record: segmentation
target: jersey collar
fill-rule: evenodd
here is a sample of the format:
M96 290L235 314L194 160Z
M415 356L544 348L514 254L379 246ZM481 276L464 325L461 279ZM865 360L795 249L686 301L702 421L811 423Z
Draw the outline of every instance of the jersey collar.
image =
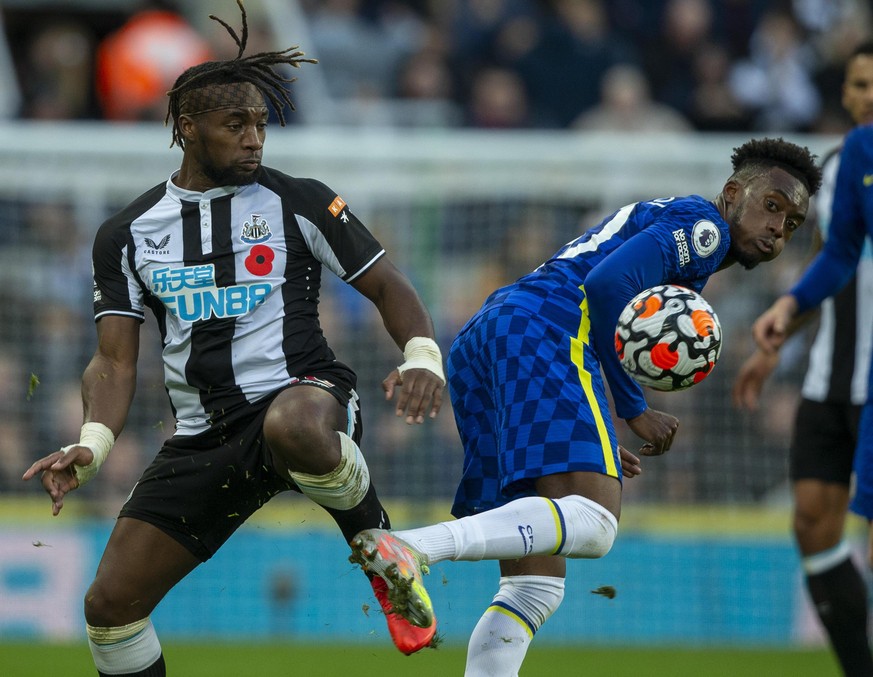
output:
M167 193L182 201L193 201L210 200L235 194L248 186L222 186L210 189L204 192L200 192L184 189L175 184L172 180L179 174L179 170L176 170L167 181Z

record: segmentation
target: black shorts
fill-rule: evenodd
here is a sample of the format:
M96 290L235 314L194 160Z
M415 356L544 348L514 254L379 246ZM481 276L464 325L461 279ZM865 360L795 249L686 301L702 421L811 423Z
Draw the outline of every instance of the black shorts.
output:
M791 480L812 479L849 485L852 472L855 449L857 443L861 406L856 405L813 401L803 398L800 403L796 415L792 442L790 449L790 476Z
M177 540L202 561L208 560L253 513L279 492L298 489L294 481L275 472L263 434L263 424L267 410L278 394L287 388L305 385L323 388L332 394L355 417L349 431L356 444L360 442L361 422L356 395L320 376L303 378L266 396L208 431L192 436L177 436L169 439L138 481L119 513L119 517L132 517L152 524Z

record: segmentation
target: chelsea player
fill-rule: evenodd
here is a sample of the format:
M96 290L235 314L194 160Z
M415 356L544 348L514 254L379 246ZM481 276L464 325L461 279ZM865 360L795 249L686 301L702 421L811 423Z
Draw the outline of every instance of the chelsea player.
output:
M698 196L664 198L626 205L562 249L533 272L494 292L454 340L447 359L449 388L455 418L465 450L463 476L451 511L458 519L407 531L365 530L352 539L353 561L387 580L396 597L422 598L422 569L440 560L500 560L499 590L469 638L466 676L517 675L532 637L563 600L567 558L598 558L608 553L615 539L620 513L623 475L639 474L639 459L618 446L601 371L605 374L618 414L642 441L641 455L661 455L670 448L679 423L675 416L649 408L641 389L622 369L613 345L616 321L625 304L641 290L670 282L701 291L711 274L737 263L748 269L776 258L806 218L810 196L821 186L821 172L809 150L780 139L752 140L734 150L732 174L714 201Z

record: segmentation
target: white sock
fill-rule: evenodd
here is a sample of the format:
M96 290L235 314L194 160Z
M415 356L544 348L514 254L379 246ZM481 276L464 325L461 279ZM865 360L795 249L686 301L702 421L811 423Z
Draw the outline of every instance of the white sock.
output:
M847 559L851 557L851 549L847 541L841 540L837 545L827 550L804 557L801 562L805 574L810 575L815 575L823 573L832 569Z
M516 677L535 633L559 606L564 596L564 578L537 576L513 576L500 578L500 588L492 603L480 619L471 635L468 647L465 677Z
M515 559L529 555L562 555L572 558L596 558L605 555L611 547L617 531L617 521L613 515L600 505L581 496L569 496L561 498L524 497L489 511L423 528L395 531L396 535L424 554L432 564L445 559L471 561L486 559Z
M151 666L161 657L162 649L149 617L128 625L116 628L106 628L87 626L90 648L95 665L101 673L109 675L120 675L140 672Z

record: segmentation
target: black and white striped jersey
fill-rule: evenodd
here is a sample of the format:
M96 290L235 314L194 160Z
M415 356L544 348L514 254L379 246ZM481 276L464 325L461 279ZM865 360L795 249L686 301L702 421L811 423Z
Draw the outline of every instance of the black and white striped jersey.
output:
M864 404L867 398L869 370L873 345L873 253L869 239L866 243L854 278L840 293L822 302L819 327L809 355L809 363L802 389L803 396L813 401ZM839 163L838 149L827 156L823 164L823 182L817 197L818 224L823 240L827 238L830 214Z
M190 435L203 431L226 415L299 377L328 370L339 378L338 383L353 388L355 373L336 360L321 331L317 311L323 266L346 282L353 282L385 254L384 249L335 192L316 180L295 178L264 167L257 183L245 186L216 188L200 193L181 189L170 180L149 190L100 227L93 248L95 319L108 315L125 315L144 320L146 306L154 312L162 338L165 383L177 421L177 434Z

